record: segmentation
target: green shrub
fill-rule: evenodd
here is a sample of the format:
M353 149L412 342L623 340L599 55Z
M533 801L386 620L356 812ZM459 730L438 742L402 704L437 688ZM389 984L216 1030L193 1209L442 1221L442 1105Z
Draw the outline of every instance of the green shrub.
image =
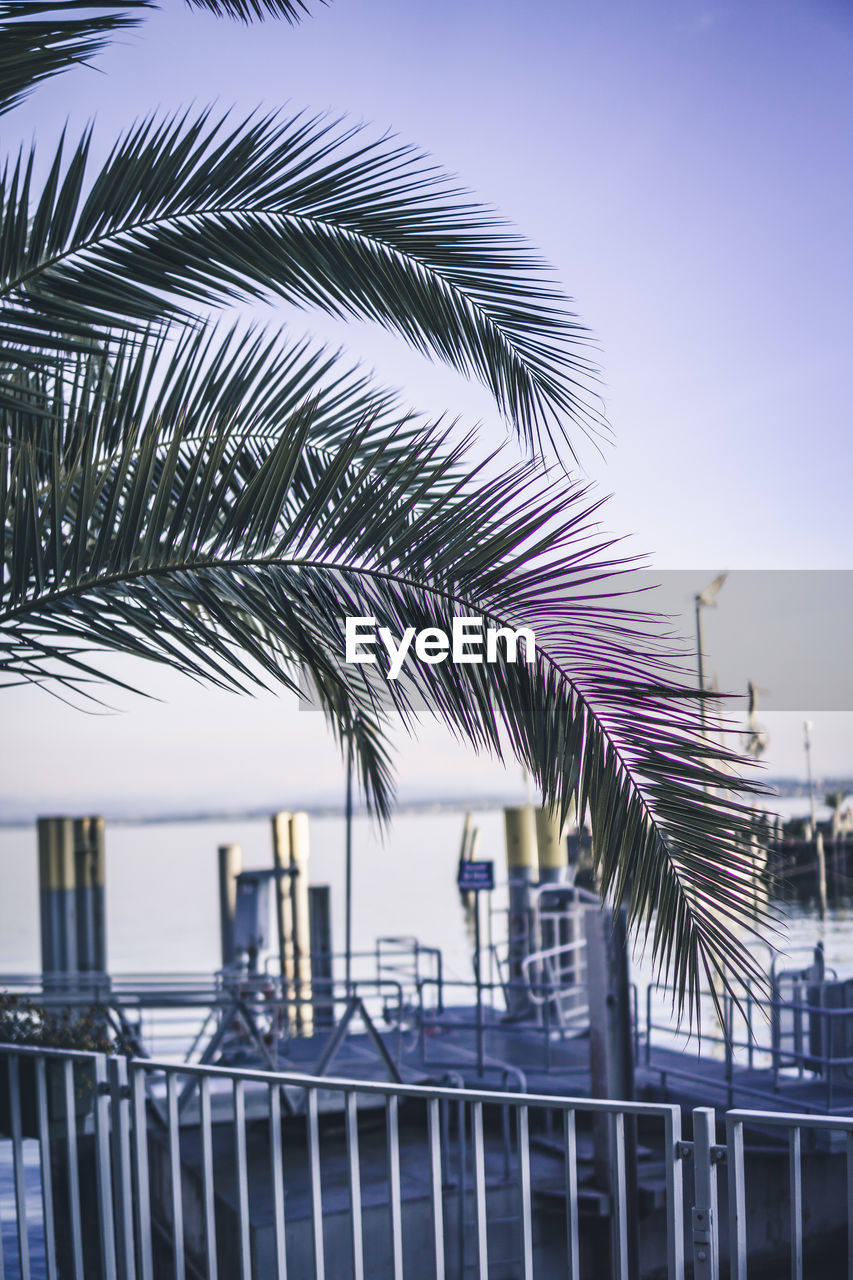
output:
M0 992L0 1044L22 1045L47 1048L113 1053L123 1052L123 1046L110 1030L108 1010L104 1006L66 1007L56 1010L45 1007L26 997L20 997L7 992Z

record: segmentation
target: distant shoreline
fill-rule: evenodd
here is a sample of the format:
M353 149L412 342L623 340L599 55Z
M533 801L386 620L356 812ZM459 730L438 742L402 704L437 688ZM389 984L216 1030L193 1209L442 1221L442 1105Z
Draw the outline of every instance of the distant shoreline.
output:
M257 806L243 810L207 810L154 814L103 814L107 822L115 826L148 826L213 822L242 822L268 819L273 813L283 809L304 812L315 818L344 817L344 803L321 802L290 804L272 802L265 806ZM500 809L507 805L524 804L524 795L507 794L502 796L449 797L437 799L403 800L394 806L394 815L452 812L469 809L476 811ZM0 818L0 830L25 828L33 825L34 818ZM369 816L366 806L361 803L354 805L354 817Z
M153 826L210 822L242 822L266 819L274 812L283 808L297 808L316 818L344 817L343 802L323 800L289 805L280 801L245 809L184 811L153 814L104 813L106 820L114 826ZM447 796L403 799L395 806L394 813L398 815L429 813L494 810L509 805L525 803L522 793L507 793L501 795ZM764 780L779 798L808 798L808 785L805 780L788 778L772 778ZM822 806L825 793L841 791L845 796L853 793L853 777L820 779L815 784L815 799ZM32 827L35 820L33 816L0 817L0 831ZM357 817L367 815L365 804L357 804L354 811Z

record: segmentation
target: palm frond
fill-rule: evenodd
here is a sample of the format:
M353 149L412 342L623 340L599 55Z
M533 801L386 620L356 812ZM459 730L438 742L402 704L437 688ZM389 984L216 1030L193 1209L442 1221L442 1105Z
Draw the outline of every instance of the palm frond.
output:
M204 435L212 421L220 425L239 416L241 438L273 439L286 429L296 414L310 409L314 447L331 449L367 419L385 432L393 422L399 438L406 438L401 421L411 417L410 434L416 430L417 415L402 410L399 393L378 385L369 374L321 344L252 326L234 326L223 334L213 326L198 326L141 335L120 335L77 358L53 363L37 362L15 369L16 394L9 404L0 407L0 434L32 441L37 469L45 460L50 467L55 442L65 455L96 423L100 447L108 452L118 445L126 427L140 420L163 423L166 431L176 424L189 441ZM244 413L251 404L251 421Z
M527 445L603 427L592 392L594 376L586 334L545 265L526 242L411 148L316 118L252 118L237 125L203 114L143 121L122 138L98 173L88 177L90 138L86 133L67 155L60 143L40 195L33 195L33 153L20 155L0 180L0 355L13 366L19 353L51 352L107 340L111 326L143 327L242 299L279 298L338 316L367 318L395 331L418 350L484 382ZM14 398L14 379L7 377L4 391Z
M45 4L35 0L6 0L0 7L0 114L7 112L20 103L37 84L77 64L86 64L105 47L116 33L138 25L140 18L133 12L153 7L150 0L56 0Z
M282 18L293 26L298 23L311 11L311 6L303 0L187 0L188 6L210 12L218 16L224 16L247 22L263 20L267 17ZM317 0L317 4L326 4L329 0Z
M474 747L501 754L504 739L539 781L544 801L566 813L572 800L591 810L596 856L612 900L628 904L632 927L675 983L682 1007L697 1014L700 976L716 971L726 984L758 970L733 928L756 929L764 917L751 874L754 785L732 776L739 759L702 733L695 693L661 624L630 609L622 595L624 565L598 533L590 493L529 463L487 480L470 469L440 430L378 429L367 421L333 443L313 445L310 404L272 435L252 431L264 385L257 381L240 406L228 399L195 431L186 418L139 412L112 435L108 413L90 412L90 430L76 430L64 453L56 432L49 467L41 457L40 422L29 435L18 426L0 446L4 573L0 601L0 677L74 685L97 675L100 651L119 651L164 662L229 689L263 684L297 689L304 671L340 733L361 725L361 764L375 804L386 811L391 777L380 734L393 714L412 727L420 701ZM456 616L480 615L494 625L531 626L537 637L537 663L471 666L415 664L403 681L387 682L377 670L344 664L342 619L369 615L398 636L405 627L450 626ZM186 384L185 403L200 403Z

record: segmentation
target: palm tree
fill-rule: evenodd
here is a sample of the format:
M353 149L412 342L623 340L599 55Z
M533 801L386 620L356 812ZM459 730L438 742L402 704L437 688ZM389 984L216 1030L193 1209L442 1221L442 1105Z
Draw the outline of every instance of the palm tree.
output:
M536 777L546 804L590 813L603 885L677 985L679 1007L697 1012L700 977L755 975L755 965L730 926L756 926L763 910L750 889L751 784L732 780L738 760L702 731L701 699L660 624L625 605L622 562L595 531L596 504L585 487L542 464L542 448L603 427L592 397L585 333L532 250L412 151L315 118L252 118L235 125L204 112L134 126L91 176L88 133L70 148L60 140L38 192L34 152L19 154L3 172L0 238L0 504L4 513L0 627L0 678L89 694L106 650L139 655L233 689L274 682L296 690L307 674L339 740L352 739L367 797L386 816L394 784L384 733L393 716L412 726L419 701L478 749L511 750ZM311 344L239 327L223 333L206 319L208 309L271 295L378 322L488 386L531 457L495 475L474 464L447 428L401 413L394 397ZM392 630L446 625L461 614L536 631L537 661L493 666L420 665L391 683L343 663L341 618L368 615ZM40 3L6 6L0 19L23 51L10 68L0 59L0 106L11 107L35 82L92 53L110 31L140 15L70 2L61 23ZM303 6L284 0L211 0L209 7L249 18L264 8L295 20Z

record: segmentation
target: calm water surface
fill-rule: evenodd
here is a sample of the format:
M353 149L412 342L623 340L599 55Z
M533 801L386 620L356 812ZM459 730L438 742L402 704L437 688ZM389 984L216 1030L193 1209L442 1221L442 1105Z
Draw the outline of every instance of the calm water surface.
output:
M107 825L107 939L109 966L114 973L213 972L219 965L217 878L217 845L234 842L243 845L245 868L270 866L272 856L269 820L229 821L220 820L156 825ZM464 813L450 811L398 814L384 839L368 817L355 817L353 833L354 879L353 906L354 949L371 950L377 936L412 935L444 952L447 975L468 979L471 975L471 944L454 882ZM0 973L34 973L39 970L38 895L35 828L0 830ZM812 904L788 904L785 949L792 951L824 941L828 962L853 969L853 907L847 902L833 906L825 923L818 920ZM320 816L311 820L311 883L331 885L334 947L344 949L344 819ZM474 814L481 833L479 857L494 859L498 881L504 874L503 819L499 809ZM503 907L505 899L499 890L492 901L495 909ZM637 976L642 983L646 966L640 963Z

